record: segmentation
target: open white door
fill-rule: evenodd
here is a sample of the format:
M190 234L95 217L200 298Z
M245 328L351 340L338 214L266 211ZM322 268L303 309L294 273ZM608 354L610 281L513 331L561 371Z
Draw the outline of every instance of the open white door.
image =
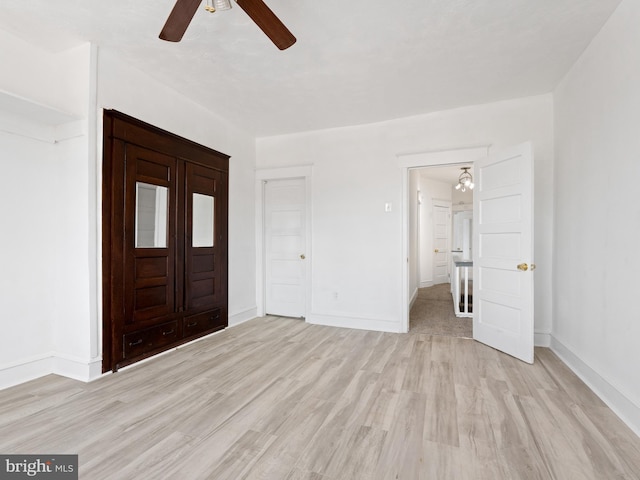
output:
M474 254L473 289L473 333L474 339L529 363L533 363L534 356L533 273L533 163L532 144L526 143L496 153L487 158L474 162L475 175L473 245Z

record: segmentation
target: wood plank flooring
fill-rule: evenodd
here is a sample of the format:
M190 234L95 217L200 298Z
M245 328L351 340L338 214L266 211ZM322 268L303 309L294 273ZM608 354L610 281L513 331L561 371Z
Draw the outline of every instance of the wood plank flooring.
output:
M0 392L0 453L78 453L81 479L263 479L286 480L389 479L505 479L640 479L640 441L549 349L538 349L533 367L469 339L417 334L393 334L308 325L299 320L270 317L257 319L88 384L50 375Z

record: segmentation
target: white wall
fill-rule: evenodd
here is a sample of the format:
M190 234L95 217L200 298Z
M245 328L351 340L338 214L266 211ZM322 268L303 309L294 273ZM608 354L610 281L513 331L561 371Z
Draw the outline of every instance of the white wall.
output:
M50 286L56 282L56 265L46 260L55 256L55 246L49 240L57 230L56 221L57 214L56 185L49 180L56 177L56 165L53 152L54 144L15 135L0 132L0 167L3 173L0 177L0 223L2 230L0 241L0 305L3 332L0 336L0 388L6 380L8 370L17 365L36 363L50 356L53 346L51 339L56 318L56 292ZM29 371L30 367L25 367L25 374L30 378Z
M401 330L403 269L402 220L402 172L396 157L400 153L433 151L491 144L494 149L532 140L535 152L535 228L536 278L535 323L536 331L545 335L551 331L551 278L553 126L552 95L534 97L452 110L375 124L263 138L257 140L257 162L259 167L289 166L313 163L313 170L312 309L309 321L337 325L396 331ZM393 210L385 214L384 203L393 203ZM336 300L328 293L336 290L339 294Z
M640 43L640 1L624 0L605 26L554 92L556 132L554 298L553 348L640 434L640 347L640 318L637 299L638 275L640 268L640 204L637 198L637 184L632 180L640 177L640 58L637 47Z
M57 320L53 328L55 373L86 381L90 376L89 371L93 368L96 373L100 372L99 351L91 347L91 340L97 338L98 329L89 321L96 317L95 306L92 302L92 292L98 282L90 274L95 253L95 247L89 242L91 230L96 228L91 221L91 212L88 200L88 194L95 186L95 179L90 177L90 165L88 159L88 137L84 135L56 145L56 200L58 204L56 230L51 240L56 242L56 253L46 260L55 265L56 275L54 282L56 293L56 308Z
M82 45L59 53L51 53L0 29L0 65L2 65L2 74L0 78L0 90L29 100L38 104L46 105L54 109L76 115L81 119L86 113L87 105L88 83L83 82L83 76L87 75L88 45Z
M3 234L0 238L2 297L0 304L5 320L3 334L0 338L0 388L54 371L64 371L75 377L77 371L67 368L67 363L75 364L78 359L86 365L89 357L86 338L88 309L86 241L86 210L68 195L74 191L87 192L86 164L87 153L86 116L89 89L86 75L79 77L78 72L89 71L89 45L81 45L65 52L49 53L0 30L0 61L3 65L3 74L0 78L0 156L3 172L1 195ZM84 326L76 329L79 317L84 320ZM60 341L63 331L67 334L65 341Z

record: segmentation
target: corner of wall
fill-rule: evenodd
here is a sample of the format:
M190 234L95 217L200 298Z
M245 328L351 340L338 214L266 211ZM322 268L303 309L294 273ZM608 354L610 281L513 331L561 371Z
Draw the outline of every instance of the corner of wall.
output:
M536 332L538 331L534 332L534 345L537 347L550 347L551 343L551 334L547 332Z
M235 326L253 319L257 317L257 309L258 308L254 307L234 314L229 315L228 322L228 326L231 327Z
M409 311L412 308L418 296L418 288L420 287L418 287L414 289L414 290L411 294L411 298L409 304Z
M550 349L603 401L634 433L640 437L640 405L637 404L615 386L610 383L592 368L567 346L552 335L550 337Z
M49 375L53 374L84 382L88 382L96 379L102 376L102 362L100 358L94 359L88 361L83 359L57 353L53 352L48 352L43 354L0 367L0 390L8 388Z
M102 368L102 358L92 359L88 361L83 359L60 354L56 354L52 359L52 373L79 381L87 382L94 380L102 375L101 366Z

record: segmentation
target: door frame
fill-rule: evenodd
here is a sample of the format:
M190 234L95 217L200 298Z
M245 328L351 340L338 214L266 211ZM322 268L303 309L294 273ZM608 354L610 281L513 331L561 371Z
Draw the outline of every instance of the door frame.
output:
M266 292L265 218L264 210L265 206L265 182L271 180L279 180L300 178L304 179L306 201L305 218L305 252L306 260L305 277L303 281L305 294L305 322L311 311L311 274L312 270L311 239L312 230L311 225L311 196L312 164L296 166L256 169L255 177L256 219L255 227L256 233L256 298L257 316L265 316Z
M409 260L409 201L409 169L456 164L468 164L488 155L491 145L487 145L465 147L397 154L398 165L402 172L402 250L400 259L402 267L401 312L400 333L407 333L409 329L409 318L411 295L409 288Z

